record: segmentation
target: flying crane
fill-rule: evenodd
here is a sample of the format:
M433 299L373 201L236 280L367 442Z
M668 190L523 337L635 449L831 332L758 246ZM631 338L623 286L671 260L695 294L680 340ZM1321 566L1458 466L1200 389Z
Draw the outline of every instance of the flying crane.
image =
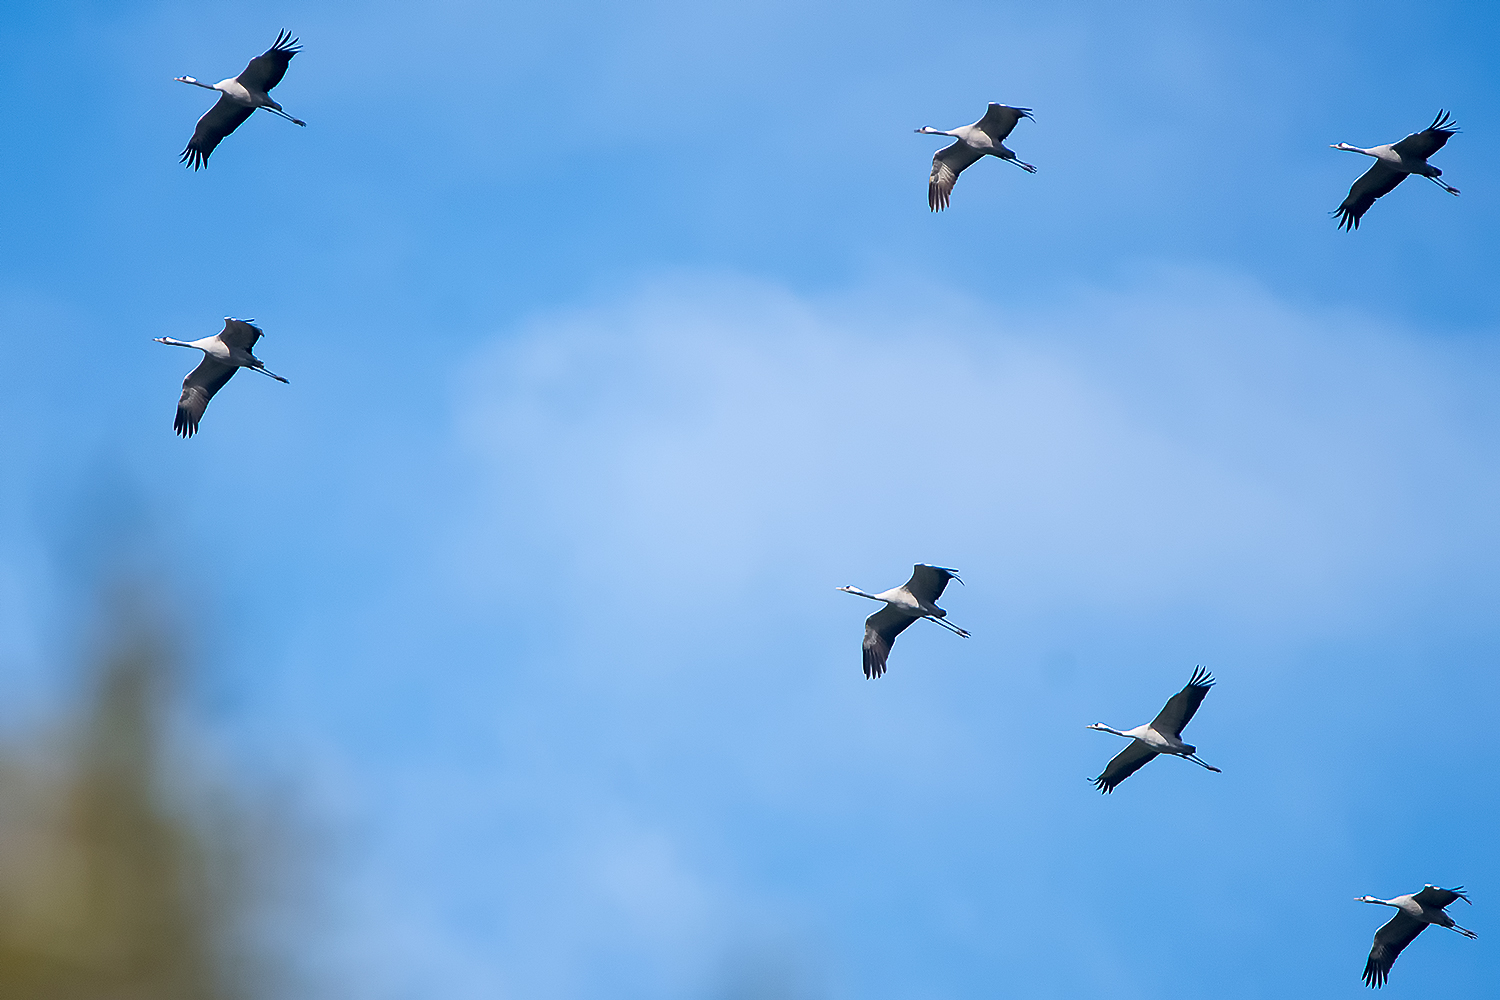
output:
M204 83L190 76L176 77L177 81L220 92L221 96L213 107L199 119L192 138L182 153L181 162L191 165L195 170L206 166L210 155L219 143L249 118L257 108L262 108L304 127L306 123L287 114L269 93L282 79L292 57L299 51L298 40L282 29L271 49L251 60L244 71L236 77L213 84Z
M1037 167L1019 160L1003 143L1021 118L1032 118L1031 109L1015 108L991 102L984 116L976 123L945 131L926 126L916 129L916 133L949 136L958 140L934 154L929 183L929 207L935 212L946 208L959 173L989 154L1015 164L1031 174Z
M1215 772L1221 771L1196 757L1196 746L1182 742L1180 736L1187 723L1192 719L1214 681L1208 672L1198 666L1185 687L1170 699L1152 722L1123 732L1099 722L1086 727L1131 739L1131 743L1110 761L1103 774L1093 780L1102 793L1110 793L1121 782L1160 754L1168 754L1184 758Z
M1347 197L1333 214L1339 219L1339 228L1352 231L1358 228L1361 219L1377 199L1390 192L1411 174L1423 175L1452 195L1459 195L1459 190L1440 180L1443 171L1427 163L1427 159L1441 149L1459 129L1445 111L1440 111L1430 126L1421 132L1411 134L1396 143L1364 148L1341 142L1330 147L1359 153L1376 158L1376 162L1354 182Z
M935 605L950 579L961 582L954 570L923 564L916 564L909 582L901 586L878 594L870 594L850 585L835 589L885 603L885 607L867 618L862 648L863 671L867 679L877 678L885 672L887 659L895 638L915 621L924 618L933 621L960 636L968 638L970 633L944 620L947 612Z
M1458 926L1445 911L1445 907L1460 899L1466 903L1470 902L1462 887L1444 889L1428 884L1420 892L1384 900L1371 896L1356 897L1356 901L1394 907L1398 912L1376 932L1363 977L1364 983L1373 988L1379 988L1387 982L1390 971L1397 957L1429 924L1445 927L1471 939L1478 938L1474 931Z
M210 400L232 377L239 368L248 368L284 383L288 380L267 370L261 361L253 355L252 349L263 333L259 328L246 321L225 317L225 328L219 334L191 342L186 342L165 337L154 338L157 343L198 349L204 353L203 359L185 378L174 421L174 431L184 438L193 436Z

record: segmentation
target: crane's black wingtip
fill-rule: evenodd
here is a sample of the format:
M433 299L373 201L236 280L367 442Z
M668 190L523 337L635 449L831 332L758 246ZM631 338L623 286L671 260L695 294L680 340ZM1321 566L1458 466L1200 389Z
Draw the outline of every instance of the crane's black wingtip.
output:
M1428 127L1427 131L1439 131L1451 134L1455 134L1460 130L1454 121L1445 110L1441 109L1432 124Z
M964 585L957 571L951 568L942 567L928 564L919 564L917 565L932 569L944 575L945 579L957 580L961 585Z
M288 53L293 55L300 51L299 39L295 37L286 29L281 29L270 51L276 51Z

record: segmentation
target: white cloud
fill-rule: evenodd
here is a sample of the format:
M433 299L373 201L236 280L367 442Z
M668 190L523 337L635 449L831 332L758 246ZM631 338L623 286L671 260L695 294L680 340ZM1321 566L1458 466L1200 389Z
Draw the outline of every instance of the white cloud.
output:
M1483 346L1436 331L1399 330L1364 316L1302 310L1224 275L1162 271L1127 286L1004 307L935 289L868 285L844 296L811 298L742 279L679 274L591 306L547 313L497 338L467 364L456 388L460 448L471 478L431 508L449 523L435 582L418 573L408 586L444 595L410 644L442 664L413 674L435 711L414 786L379 814L443 817L400 825L373 867L399 873L403 857L483 857L434 889L412 877L398 894L471 915L464 926L492 928L453 995L598 996L701 996L736 949L781 948L789 935L837 996L967 995L1001 961L1017 991L1158 990L1173 944L1080 902L1071 939L1014 923L1003 893L1098 900L1143 891L1176 849L1133 823L1179 823L1209 860L1180 879L1173 905L1209 939L1287 948L1279 925L1217 906L1225 890L1295 872L1337 907L1349 865L1378 866L1344 824L1372 772L1396 776L1415 766L1367 720L1408 710L1411 655L1369 656L1384 635L1418 644L1493 598L1495 468ZM1208 662L1224 683L1193 726L1224 777L1163 769L1105 804L1081 781L1115 750L1080 728L1099 717L1132 725L1197 663ZM841 583L888 587L917 559L957 565L969 580L944 600L973 641L918 626L901 638L886 680L863 682L856 652L864 605L831 589ZM1252 727L1270 716L1304 742L1268 745ZM1312 935L1287 969L1320 968ZM1195 952L1190 964L1223 962L1227 943ZM1294 830L1350 845L1332 857ZM899 926L899 949L867 931ZM408 919L441 928L441 913Z
M885 586L912 560L951 561L1025 611L1038 614L1077 602L1131 611L1193 604L1252 622L1319 619L1354 627L1388 611L1416 581L1443 573L1460 553L1495 541L1484 512L1496 489L1491 446L1474 418L1493 409L1471 366L1478 349L1354 316L1301 311L1222 275L1156 274L1127 292L1082 292L1064 301L1015 309L928 292L920 306L877 289L813 302L750 282L690 277L664 281L614 303L539 318L488 348L465 387L464 431L491 484L485 501L527 522L593 586L646 584L692 605L715 601L710 585L763 586L778 575Z

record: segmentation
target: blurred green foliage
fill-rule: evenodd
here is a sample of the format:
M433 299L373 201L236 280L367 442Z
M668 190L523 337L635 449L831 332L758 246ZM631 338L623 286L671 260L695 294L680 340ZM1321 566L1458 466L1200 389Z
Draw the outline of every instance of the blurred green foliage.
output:
M263 971L247 946L255 909L240 829L198 775L172 766L174 742L168 738L175 678L163 632L149 624L149 616L121 614L76 707L48 731L10 742L0 756L0 998L8 1000L249 1000L265 993Z

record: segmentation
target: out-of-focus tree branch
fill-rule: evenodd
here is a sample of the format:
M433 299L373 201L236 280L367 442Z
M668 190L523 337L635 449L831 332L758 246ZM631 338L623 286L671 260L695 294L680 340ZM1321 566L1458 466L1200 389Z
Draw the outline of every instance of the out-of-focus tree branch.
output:
M164 631L137 607L117 614L95 675L75 711L52 731L12 742L0 755L0 997L10 1000L251 1000L263 992L256 960L247 961L244 941L255 907L247 892L244 845L222 839L232 824L212 823L200 789L185 785L171 765L173 746L166 733L175 680Z

